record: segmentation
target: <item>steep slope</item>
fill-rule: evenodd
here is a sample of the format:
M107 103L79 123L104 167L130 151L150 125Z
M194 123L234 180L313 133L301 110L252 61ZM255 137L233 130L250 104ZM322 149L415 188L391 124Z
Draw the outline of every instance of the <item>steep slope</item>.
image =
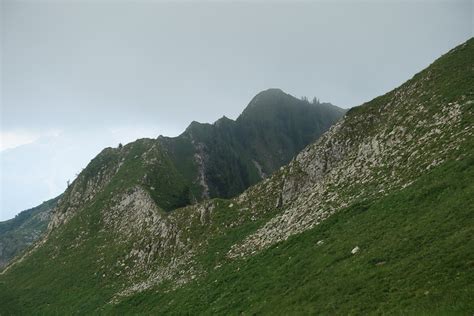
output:
M47 226L51 217L52 209L56 206L57 202L60 197L58 197L44 202L40 205L31 209L23 211L12 219L0 223L0 269L7 265L11 260L40 238Z
M474 203L474 161L472 156L466 160L449 162L440 167L428 172L409 187L376 200L370 200L345 208L316 227L244 260L230 262L217 269L212 269L201 279L170 292L162 288L144 292L127 299L116 305L108 305L106 311L116 313L207 314L216 315L252 314L288 315L301 314L346 315L350 314L469 315L474 307L473 241L474 227L473 207ZM350 252L357 247L360 251L355 254Z
M74 187L69 191L72 210L57 208L47 238L27 256L0 276L0 304L5 312L66 313L121 312L168 313L322 313L328 314L361 313L471 313L473 308L472 267L473 185L474 113L473 39L448 53L398 88L349 112L316 142L308 146L286 166L232 200L216 199L166 212L162 210L149 187L140 180L145 175L122 168L117 171L104 160L91 171L91 178L78 179L92 198L75 198ZM180 177L166 180L179 187Z
M61 215L55 221L61 221L77 211L89 201L115 177L113 186L123 188L132 183L146 186L154 202L163 210L168 211L211 197L232 197L246 189L288 162L305 146L316 139L341 117L345 111L328 103L311 104L293 97L278 89L269 89L258 94L250 103L242 115L235 121L224 117L212 125L193 122L182 135L172 138L160 136L157 140L143 139L117 149L108 148L96 157L66 193L59 206ZM0 222L0 268L44 234L51 216L43 216L38 226L36 220L26 221L37 212L30 209L12 221ZM1 234L2 227L8 228L8 233ZM43 205L34 209L44 209Z

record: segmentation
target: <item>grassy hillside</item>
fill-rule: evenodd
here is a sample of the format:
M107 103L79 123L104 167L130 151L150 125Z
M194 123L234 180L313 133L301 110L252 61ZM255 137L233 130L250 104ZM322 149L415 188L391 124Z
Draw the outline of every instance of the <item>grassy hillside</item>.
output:
M172 157L187 146L174 147L174 153L149 139L115 149L105 149L78 178L65 195L52 220L47 238L20 262L13 265L0 276L0 314L31 314L236 314L471 314L473 309L473 268L474 124L473 61L474 43L472 39L446 54L401 86L351 111L326 133L271 176L231 200L215 199L172 210L163 207L175 189L185 187L186 178L180 170L187 164L169 169ZM213 127L193 124L190 136L208 137ZM221 119L223 126L238 123Z
M117 305L107 304L115 288L113 279L89 274L91 268L83 258L96 250L92 244L77 253L61 251L62 257L50 259L41 257L48 254L48 249L40 249L34 257L45 265L39 267L32 261L21 266L14 275L3 276L0 282L0 303L2 315L22 313L89 313L93 311L115 314L155 313L186 314L281 314L365 314L369 313L426 315L469 314L474 308L474 255L471 250L474 246L474 156L464 160L446 163L423 176L409 187L378 200L352 205L314 228L247 259L228 262L219 269L208 268L209 274L176 290L163 292L158 288L133 296ZM61 269L60 261L75 260L74 270L69 266ZM70 283L81 279L81 283L71 288ZM355 247L361 248L356 255L350 253ZM60 239L65 243L68 237L61 235ZM93 234L93 217L89 223Z
M292 238L248 259L231 262L217 270L211 269L206 277L172 292L150 291L135 296L115 306L106 307L107 312L121 313L218 314L222 315L249 314L407 314L420 315L471 314L474 309L474 219L474 156L465 160L447 163L422 177L409 187L378 200L355 204L338 213L315 228ZM361 250L353 256L350 251L358 246Z

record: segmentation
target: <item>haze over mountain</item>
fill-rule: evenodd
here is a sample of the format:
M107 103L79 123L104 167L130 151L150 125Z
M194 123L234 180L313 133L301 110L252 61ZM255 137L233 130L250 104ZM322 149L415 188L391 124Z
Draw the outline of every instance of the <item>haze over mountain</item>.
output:
M235 120L246 103L258 92L271 87L278 87L295 96L315 97L348 109L387 91L422 69L441 54L472 36L472 0L355 2L351 1L177 1L68 1L4 0L0 2L1 72L0 180L0 220L11 218L18 212L38 205L64 191L68 179L72 180L100 149L132 141L140 137L177 136L193 121L212 123L223 115Z
M312 103L298 99L278 89L268 89L255 96L236 121L223 117L212 124L204 124L193 121L183 133L176 137L165 137L161 136L156 139L140 139L115 149L107 148L94 158L84 172L91 174L102 170L105 165L117 171L128 173L123 181L130 181L143 173L145 177L140 180L150 186L150 192L161 209L168 211L205 199L217 197L230 198L273 173L278 168L287 163L302 149L321 135L344 114L345 110L327 103L320 103L316 99ZM49 223L52 211L63 199L55 198L35 208L22 212L13 219L0 223L0 269L42 236ZM37 162L32 169L42 168ZM18 189L17 194L21 197L24 192ZM143 157L141 162L136 161L139 156ZM73 181L72 186L77 187L77 181ZM55 159L49 163L56 163Z
M284 167L232 199L216 198L173 210L180 202L186 178L171 158L173 152L161 140L143 139L119 148L106 148L87 166L65 192L54 211L45 237L0 274L0 307L5 314L96 314L356 314L470 314L474 308L473 256L474 190L474 38L442 55L428 67L394 90L352 109L316 141L306 147ZM212 126L192 124L187 132L195 151L202 147L194 139L207 139L207 128L226 131L233 123L225 118ZM244 158L255 148L249 144L237 157ZM262 129L248 141L260 142ZM276 144L282 144L281 135L275 132ZM254 109L251 103L241 117ZM232 148L223 148L223 153L232 153ZM194 138L204 131L205 138ZM277 92L271 89L269 100ZM222 174L233 168L221 168ZM259 95L253 100L268 99ZM275 115L271 121L280 124ZM281 91L278 98L287 98Z

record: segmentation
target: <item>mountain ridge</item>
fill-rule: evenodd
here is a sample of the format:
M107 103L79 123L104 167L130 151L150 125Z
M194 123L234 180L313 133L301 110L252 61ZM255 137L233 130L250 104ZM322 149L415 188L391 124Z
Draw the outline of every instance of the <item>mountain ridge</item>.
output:
M473 307L472 257L468 249L472 248L473 201L474 103L472 62L474 38L444 55L399 87L350 111L315 142L307 146L288 164L279 168L270 176L231 199L216 198L166 212L159 207L150 183L139 181L144 175L141 168L130 168L137 160L126 160L119 172L111 159L98 160L88 171L98 177L79 179L75 186L85 185L80 201L74 197L74 188L65 193L73 208L67 215L56 209L48 237L27 257L0 276L0 297L8 298L2 304L8 312L21 311L77 313L180 313L185 314L292 313L353 314L410 312L418 314L469 313ZM123 147L129 157L141 156L147 164L154 158L149 146L129 145ZM101 188L105 180L115 172L114 180ZM180 178L170 178L168 184L179 184Z
M127 174L119 181L128 182L130 178L142 182L151 188L150 193L161 209L168 211L211 197L228 197L239 193L250 185L259 181L291 158L300 148L316 138L342 115L343 110L335 107L327 111L319 111L319 105L310 105L287 94L284 103L274 104L271 99L254 105L258 108L264 106L268 111L264 115L271 115L274 110L283 111L288 114L294 113L298 114L299 108L307 108L310 118L305 118L300 115L294 119L301 126L306 126L305 131L299 126L293 129L301 132L305 139L298 139L287 131L282 131L280 138L285 138L285 144L292 145L287 148L280 148L285 157L276 161L272 165L262 166L256 161L266 159L258 152L254 152L251 157L241 140L239 129L246 128L246 123L224 117L211 124L192 121L182 134L176 137L159 136L157 139L143 138L124 145L120 144L118 148L107 147L100 152L67 191L74 191L64 199L56 199L54 203L67 210L72 202L72 209L76 210L85 204L81 200L90 200L101 190L120 169L128 166ZM46 229L44 224L29 242L16 242L21 247L15 247L12 243L15 238L10 238L9 247L17 249L10 253L7 258L0 254L4 266L11 259L33 241L39 238ZM288 119L284 117L279 121L266 119L264 126L278 129L278 124L283 124ZM246 129L251 131L260 126L265 118L260 113L258 117L254 117L251 127ZM219 165L208 175L205 163ZM89 192L83 192L86 187L90 187L95 177L97 182ZM223 192L218 187L230 186L234 189ZM140 170L143 178L139 180L133 173ZM55 226L62 220L57 219L50 225ZM267 133L263 128L257 133ZM164 176L169 180L158 180ZM268 92L264 91L258 95L264 95ZM205 148L216 148L211 151ZM67 218L67 213L61 216ZM4 225L11 225L9 221Z

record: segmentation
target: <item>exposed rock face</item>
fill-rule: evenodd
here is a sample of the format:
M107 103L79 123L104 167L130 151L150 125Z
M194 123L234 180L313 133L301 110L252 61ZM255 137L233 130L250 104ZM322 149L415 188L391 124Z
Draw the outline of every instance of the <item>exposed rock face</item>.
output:
M108 160L119 150L108 148L100 153L89 165L89 169L81 173L78 177L65 192L59 201L53 213L48 226L48 232L64 224L99 193L110 181L120 168L123 162L115 159Z
M122 195L114 199L112 207L103 213L104 225L104 230L109 230L117 232L115 242L126 244L133 240L128 252L123 259L119 259L119 263L124 266L123 272L131 285L118 293L118 297L142 291L173 277L180 283L184 282L191 277L189 271L184 271L179 275L180 271L192 256L192 252L187 251L180 235L181 233L175 220L171 217L165 216L145 189L138 186L132 188ZM173 259L165 265L159 264L161 258L173 254ZM178 256L179 252L183 255Z
M209 199L210 196L208 182L206 178L206 168L205 164L206 160L206 154L204 150L204 145L202 144L198 144L192 143L194 144L196 149L196 153L194 155L195 162L197 166L198 173L197 180L196 182L201 186L202 190L201 198L204 199Z
M256 168L257 168L259 176L262 178L260 179L264 179L268 176L267 175L263 170L263 167L255 160L252 160L253 163Z
M460 95L455 102L445 102L435 97L426 100L414 105L412 100L419 100L428 92L431 73L427 71L420 80L409 82L386 97L379 108L373 108L378 112L377 116L365 112L361 115L357 115L358 109L352 110L345 119L337 123L318 141L304 150L286 167L281 171L283 180L270 182L264 191L281 192L284 212L274 217L242 243L234 245L229 252L229 257L239 257L247 255L313 227L338 210L352 203L380 196L387 192L407 186L423 173L456 154L464 142L473 135L472 126L463 127L462 117L472 115L470 107L472 101L468 95ZM258 186L249 190L247 200L259 200L262 195L262 188ZM368 132L358 133L356 129Z
M105 226L104 229L111 229L121 234L124 240L131 239L132 235L153 234L155 229L161 229L161 235L168 236L168 230L160 224L163 224L162 215L154 201L147 192L139 186L135 186L130 189L124 194L116 197L112 200L113 206L103 212L103 218Z

